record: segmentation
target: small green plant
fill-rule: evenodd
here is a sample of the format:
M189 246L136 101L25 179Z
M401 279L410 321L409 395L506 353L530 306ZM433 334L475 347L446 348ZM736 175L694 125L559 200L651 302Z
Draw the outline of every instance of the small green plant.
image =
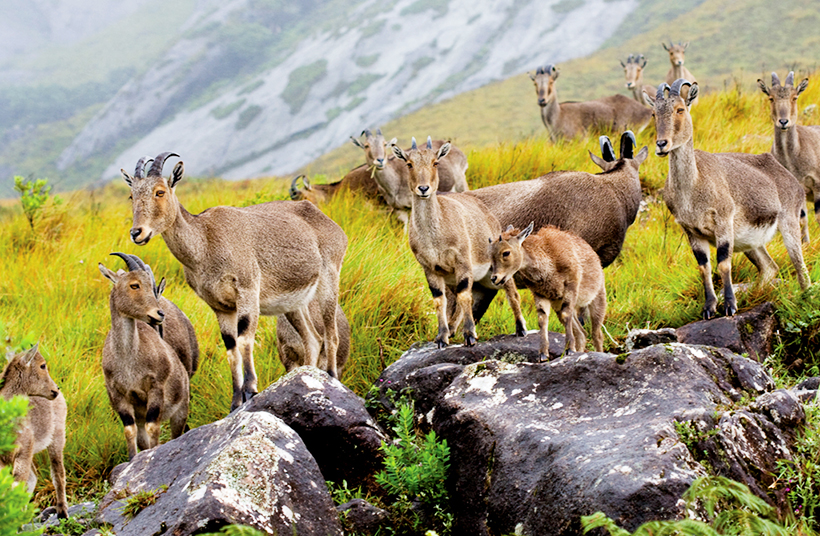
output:
M31 535L40 533L40 531L19 533L18 530L22 525L31 521L34 511L33 507L30 503L30 497L25 485L15 485L10 465L0 469L0 536L15 536L19 534ZM14 449L17 423L24 418L28 408L28 401L22 397L16 397L10 400L0 397L0 456Z
M779 463L779 472L777 481L786 493L790 509L796 518L801 520L814 531L820 529L820 434L817 429L820 424L820 408L813 404L805 406L806 414L806 425L803 431L798 436L793 452L793 461L784 460Z
M21 196L21 202L23 211L32 230L34 230L36 221L41 218L42 214L50 202L55 205L61 204L62 200L58 197L52 197L50 192L52 187L47 184L47 179L37 179L33 181L27 180L20 176L14 176L14 188Z
M241 525L232 525L221 528L220 532L203 534L202 536L264 536L264 533L252 527ZM295 528L294 533L295 535Z
M395 531L399 534L417 531L422 528L422 518L419 509L436 525L432 528L444 534L449 534L452 518L448 508L449 499L445 484L449 463L449 448L444 440L438 441L434 431L422 437L417 434L414 424L414 406L411 402L399 405L395 414L393 430L397 438L395 443L383 443L384 463L385 469L375 475L376 481L395 500L389 507Z
M159 496L167 490L168 485L163 485L153 490L144 490L127 497L121 510L123 516L130 520L132 519L144 509L156 503Z
M704 512L706 521L687 519L668 521L652 521L645 523L632 533L621 528L610 518L600 511L590 516L582 516L581 523L585 534L597 528L603 528L612 536L787 536L792 533L776 521L775 510L764 501L752 493L744 484L720 476L709 476L696 479L683 496L688 513Z

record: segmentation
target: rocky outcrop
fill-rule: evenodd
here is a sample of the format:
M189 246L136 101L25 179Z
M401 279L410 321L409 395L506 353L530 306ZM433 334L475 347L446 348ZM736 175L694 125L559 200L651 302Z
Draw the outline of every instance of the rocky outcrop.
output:
M758 363L723 349L677 344L658 345L623 355L582 353L540 364L527 362L531 354L537 355L537 341L512 337L495 339L469 348L451 347L440 350L427 346L414 348L384 372L378 383L381 398L388 402L400 393L413 398L422 421L448 443L451 449L449 486L455 534L579 534L581 516L601 510L630 531L647 520L676 518L683 515L681 496L693 479L713 470L749 484L762 496L777 459L789 457L792 434L804 421L801 407L792 393L775 391L772 379Z
M738 354L746 354L750 358L761 362L771 354L776 322L774 315L774 307L772 303L766 302L746 312L729 317L722 317L691 323L676 330L678 341L684 343L726 348Z
M163 534L182 536L213 531L230 524L249 525L269 534L305 534L342 535L333 504L318 466L298 435L278 418L264 411L251 412L237 411L225 419L195 429L174 440L147 451L140 452L119 474L111 490L102 501L97 519L102 522L112 522L117 536ZM137 492L155 493L156 503L145 508L129 521L121 516L117 508Z
M381 468L381 443L388 438L366 410L363 400L340 382L326 373L314 367L299 367L270 386L242 407L239 411L254 412L264 411L279 417L299 435L318 464L325 479L338 483L346 481L351 488L370 484L373 474Z

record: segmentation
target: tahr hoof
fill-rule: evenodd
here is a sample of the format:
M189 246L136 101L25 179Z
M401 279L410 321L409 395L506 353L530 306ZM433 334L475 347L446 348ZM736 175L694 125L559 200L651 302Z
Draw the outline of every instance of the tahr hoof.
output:
M525 324L518 322L516 322L516 328L515 335L519 337L524 337L526 334L526 328Z
M465 346L472 346L476 345L477 339L473 334L469 333L465 333L464 336L464 342Z
M727 304L725 307L725 316L729 317L730 316L734 316L737 312L737 307L733 304Z
M543 353L539 353L538 359L538 363L548 362L550 360L549 355Z
M715 315L715 310L705 309L704 309L702 313L702 319L704 320L708 320L714 317Z
M448 346L448 342L440 339L438 339L435 341L437 345L438 350L444 348Z
M248 401L252 399L257 393L256 391L244 390L242 394L243 398L243 403Z

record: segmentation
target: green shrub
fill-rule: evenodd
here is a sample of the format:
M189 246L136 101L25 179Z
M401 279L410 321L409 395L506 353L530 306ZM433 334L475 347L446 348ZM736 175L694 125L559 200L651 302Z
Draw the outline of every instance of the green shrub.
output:
M384 465L385 469L376 475L376 481L393 498L393 502L389 507L396 534L407 534L414 533L421 529L422 517L413 503L419 504L422 511L434 524L433 529L438 530L443 534L449 534L453 516L449 511L449 499L445 484L449 463L449 448L445 440L438 441L435 433L431 432L422 437L417 434L414 425L414 407L412 403L400 404L394 418L394 424L392 428L397 438L396 444L383 443Z
M820 435L817 428L820 423L820 407L813 404L805 406L807 416L805 429L798 436L793 452L793 461L784 460L780 462L777 482L785 493L789 503L789 507L794 516L816 532L820 527Z
M322 59L310 64L298 67L290 73L288 83L281 95L282 99L289 105L291 114L295 114L299 112L304 104L311 89L314 84L326 76L328 60Z
M24 483L20 485L14 485L11 466L0 469L0 536L14 536L20 534L39 534L41 531L17 533L22 525L30 522L33 516L34 510L30 502L30 496ZM0 454L4 454L13 450L16 437L15 431L17 424L25 415L28 408L28 400L22 397L16 397L10 400L0 397Z
M21 203L23 211L33 232L37 220L41 219L43 214L49 205L59 205L63 201L58 197L52 197L50 194L52 187L47 184L47 179L37 179L33 181L25 179L20 176L14 176L14 188L21 196Z

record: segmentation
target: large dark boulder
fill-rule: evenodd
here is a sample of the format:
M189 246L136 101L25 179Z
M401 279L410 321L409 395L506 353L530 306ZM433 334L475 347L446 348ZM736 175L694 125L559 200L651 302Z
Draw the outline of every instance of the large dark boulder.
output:
M295 369L257 395L242 407L239 411L255 412L264 411L277 416L297 432L318 464L325 479L340 483L345 480L351 488L370 484L372 475L381 468L382 455L380 450L381 444L387 437L365 408L364 400L327 373L314 367L303 366Z
M722 317L695 322L676 329L678 341L686 344L701 345L726 348L738 354L746 354L750 358L762 362L772 353L772 343L776 327L773 303L766 302L746 312L729 317Z
M164 534L182 536L216 531L225 525L242 524L254 527L268 534L293 534L342 535L337 514L318 466L298 435L278 418L266 412L237 411L220 421L191 430L179 438L137 455L119 474L111 489L101 502L98 521L114 521L113 530L118 536ZM145 508L129 521L113 512L122 504L122 500L138 492L157 490L157 503Z
M452 345L439 350L434 343L415 344L397 360L385 369L375 383L376 391L371 395L372 399L388 412L394 410L397 399L411 394L416 404L416 411L421 414L426 414L436 406L444 390L463 369L467 365L490 359L494 359L510 363L537 362L539 358L539 333L530 331L524 338L513 335L500 335L472 346ZM557 358L564 352L565 339L563 334L550 331L549 336L549 351L551 360Z
M515 359L466 363L479 358L459 348L415 348L382 374L416 401L416 408L429 407L426 417L439 436L447 441L451 449L449 487L456 534L486 535L493 534L563 535L580 534L580 517L601 510L630 531L648 520L682 517L682 495L694 478L708 472L689 450L707 438L732 455L718 468L742 481L759 483L760 474L788 453L789 439L778 426L795 427L802 419L787 396L760 397L775 388L772 380L758 363L722 349L673 344L658 345L621 356L585 352L540 364ZM439 388L413 389L415 378L433 376L455 356L458 373L445 369L439 376ZM527 353L520 346L513 351L498 343L485 357ZM756 396L760 402L755 408L740 407ZM720 422L706 422L706 416L718 416ZM754 448L757 440L766 440L766 447ZM772 422L774 413L779 414L780 424ZM404 370L405 379L394 372Z

